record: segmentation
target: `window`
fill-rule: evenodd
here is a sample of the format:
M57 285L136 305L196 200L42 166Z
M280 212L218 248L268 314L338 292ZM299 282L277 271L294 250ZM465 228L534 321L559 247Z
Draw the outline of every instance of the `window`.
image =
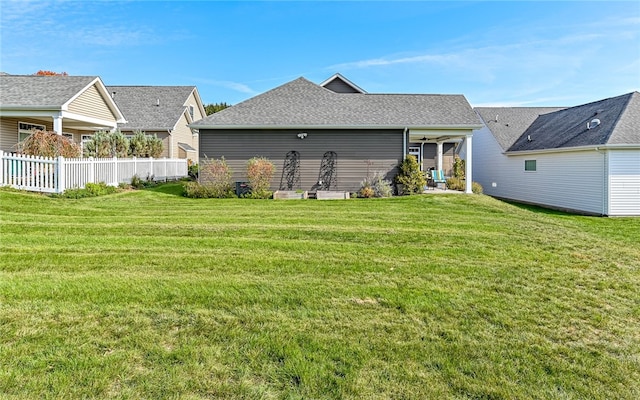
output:
M34 129L35 130L47 131L45 125L35 124L31 123L19 122L18 125L18 141L20 142L24 140L33 133Z
M189 111L192 121L194 118L194 107L193 105L189 105Z
M524 165L525 171L532 171L530 172L536 171L537 166L536 164L536 160L525 160L525 164Z

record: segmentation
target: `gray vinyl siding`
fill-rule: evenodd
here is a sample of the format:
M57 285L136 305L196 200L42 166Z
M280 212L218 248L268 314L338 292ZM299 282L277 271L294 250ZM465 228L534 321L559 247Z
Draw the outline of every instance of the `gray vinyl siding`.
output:
M609 164L609 215L614 216L640 216L640 150L635 149L631 150L611 150L608 152Z
M362 180L367 176L379 172L383 173L389 180L393 179L399 162L402 158L403 150L402 130L307 130L303 129L291 130L211 130L201 129L199 134L200 146L200 164L208 159L219 159L224 157L228 164L233 169L233 181L246 181L246 162L253 157L266 157L275 164L275 172L271 189L278 189L281 179L283 163L287 152L294 150L300 153L300 187L295 189L309 190L313 191L318 179L322 159L325 152L334 151L337 155L337 187L331 189L353 191L358 189ZM307 136L304 140L296 137L299 132L307 132Z
M343 81L338 79L335 79L323 87L337 93L358 93L360 92L354 89L354 88Z

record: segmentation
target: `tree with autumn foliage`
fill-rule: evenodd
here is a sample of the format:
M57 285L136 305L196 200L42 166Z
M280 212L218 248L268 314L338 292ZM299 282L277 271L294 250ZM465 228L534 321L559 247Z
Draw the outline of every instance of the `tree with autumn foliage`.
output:
M33 75L40 76L68 76L68 73L66 72L60 72L60 73L52 71L46 70L39 70L39 71L33 74Z

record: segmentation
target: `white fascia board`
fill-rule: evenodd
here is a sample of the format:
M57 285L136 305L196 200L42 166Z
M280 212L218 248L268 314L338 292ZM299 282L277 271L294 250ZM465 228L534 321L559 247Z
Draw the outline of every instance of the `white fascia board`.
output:
M20 109L8 109L4 107L0 112L0 116L5 117L54 117L60 115L60 108L42 109L44 108L40 107L29 109L24 108L26 107L20 107Z
M203 118L206 117L206 111L204 107L204 105L198 91L197 87L194 87L193 93L197 103L198 107L200 111L203 116Z
M447 130L449 134L453 131L458 130L471 130L478 129L482 126L474 125L446 126L439 125L429 126L425 126L414 128L403 125L394 126L380 125L266 125L245 125L241 126L237 125L202 125L193 123L195 124L189 124L188 126L195 129L231 129L250 129L263 130L286 129L386 129L384 130L396 129L403 130L407 128L410 130ZM464 136L469 135L469 133L465 133Z
M562 148L540 149L536 150L518 151L508 151L501 153L507 156L534 155L538 154L557 153L588 151L592 150L595 151L600 150L623 149L640 149L640 144L628 144L608 145L594 145Z

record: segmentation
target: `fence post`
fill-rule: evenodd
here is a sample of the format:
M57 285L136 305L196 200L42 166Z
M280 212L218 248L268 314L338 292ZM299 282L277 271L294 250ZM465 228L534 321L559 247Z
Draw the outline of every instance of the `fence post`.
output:
M58 155L57 160L56 167L57 183L57 187L55 188L55 192L58 193L63 193L65 189L65 174L64 161L64 157Z
M1 149L0 152L0 186L4 186L6 184L5 179L5 170L4 165L5 167L4 154L5 154Z
M152 181L156 180L155 179L154 172L154 159L153 157L149 157L150 163L150 175L147 177Z
M118 160L117 156L114 156L112 160L113 162L113 167L114 179L113 186L118 186L119 182L118 173Z

